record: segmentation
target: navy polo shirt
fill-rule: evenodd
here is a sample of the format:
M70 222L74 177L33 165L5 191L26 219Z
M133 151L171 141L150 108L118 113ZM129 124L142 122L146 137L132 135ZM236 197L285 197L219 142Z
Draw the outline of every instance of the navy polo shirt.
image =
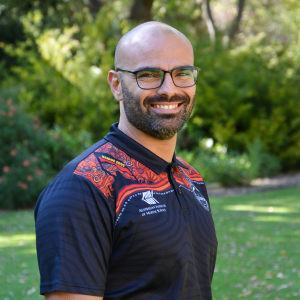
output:
M41 278L40 294L58 291L96 296L102 296L106 299L138 299L186 299L212 300L211 285L215 265L217 249L217 241L207 193L204 182L198 172L181 159L174 155L172 162L168 163L118 130L117 123L112 125L108 134L101 140L69 163L45 189L39 197L35 210L37 249L38 260Z

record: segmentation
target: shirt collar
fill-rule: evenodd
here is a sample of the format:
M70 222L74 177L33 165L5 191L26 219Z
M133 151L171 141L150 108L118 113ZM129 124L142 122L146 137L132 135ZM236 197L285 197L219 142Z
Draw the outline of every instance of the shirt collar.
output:
M125 134L117 128L118 124L119 123L115 123L111 125L110 130L104 139L110 142L130 156L132 157L146 166L157 174L161 174L168 166L172 167L176 166L180 166L184 168L188 168L184 164L178 161L174 152L173 157L171 164L158 156Z

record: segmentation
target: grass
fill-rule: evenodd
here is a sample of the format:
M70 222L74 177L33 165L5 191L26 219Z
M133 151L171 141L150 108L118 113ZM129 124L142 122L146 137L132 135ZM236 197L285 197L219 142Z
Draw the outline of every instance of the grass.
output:
M212 199L211 204L219 243L217 263L212 286L214 300L257 299L291 299L300 298L300 188L279 190L242 196Z
M33 210L29 211L5 212L0 212L0 300L10 300L14 299L19 300L26 299L30 300L39 299L44 299L44 297L38 295L39 287L39 274L36 255L35 244L35 232L34 227Z
M211 199L211 203L219 244L217 263L212 286L214 300L259 299L296 299L300 297L300 188L293 188L235 197L217 198ZM39 275L36 257L35 246L33 211L0 212L0 300L31 300L44 299L39 294Z

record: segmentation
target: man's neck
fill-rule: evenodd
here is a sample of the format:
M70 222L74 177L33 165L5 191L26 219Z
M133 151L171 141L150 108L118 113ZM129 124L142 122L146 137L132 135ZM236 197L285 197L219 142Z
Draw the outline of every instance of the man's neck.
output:
M119 126L118 124L118 129L131 138L155 154L163 159L168 162L171 162L172 160L175 149L176 144L177 134L175 136L168 140L160 140L148 135L141 131L136 128L130 124L120 121Z

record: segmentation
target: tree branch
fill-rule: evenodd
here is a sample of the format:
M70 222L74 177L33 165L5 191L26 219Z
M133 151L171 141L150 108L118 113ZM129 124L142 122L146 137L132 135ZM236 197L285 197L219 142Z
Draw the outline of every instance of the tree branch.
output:
M243 9L244 11L245 0L238 0L238 13L235 19L232 23L232 24L229 29L226 37L227 39L228 40L224 43L228 43L231 39L232 40L235 35L238 31L240 22L242 17Z
M206 8L206 16L205 20L206 24L209 34L211 42L213 42L214 44L216 37L216 29L213 18L210 6L210 0L205 0Z

